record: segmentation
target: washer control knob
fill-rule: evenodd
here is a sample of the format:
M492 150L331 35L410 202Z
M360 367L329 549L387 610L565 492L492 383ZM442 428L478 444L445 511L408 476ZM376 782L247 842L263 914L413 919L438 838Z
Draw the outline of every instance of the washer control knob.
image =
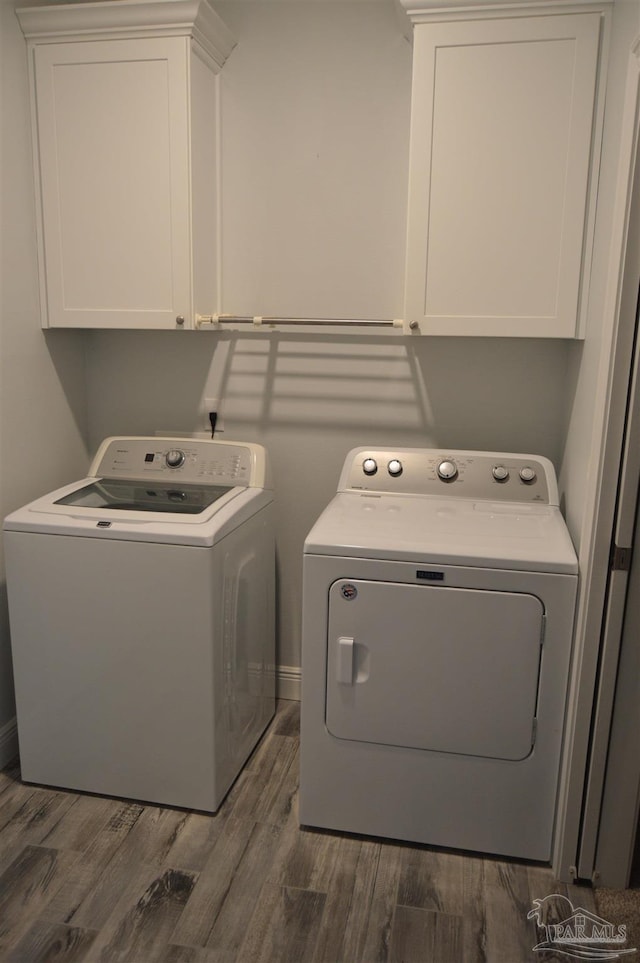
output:
M450 460L444 460L437 466L437 473L440 478L445 481L452 481L458 476L458 470L456 464Z
M397 477L401 475L403 470L402 463L397 459L392 459L388 464L388 471L391 476Z
M364 460L362 467L365 475L371 476L376 474L378 466L375 459L369 457Z
M505 466L501 465L495 465L492 470L493 477L496 481L503 482L508 480L509 476L509 470Z
M165 460L167 467L175 469L181 467L185 461L185 455L183 451L175 449L172 449L167 452L165 456Z
M536 477L536 472L532 467L528 466L523 466L520 470L519 474L522 481L527 484L530 484L535 481Z

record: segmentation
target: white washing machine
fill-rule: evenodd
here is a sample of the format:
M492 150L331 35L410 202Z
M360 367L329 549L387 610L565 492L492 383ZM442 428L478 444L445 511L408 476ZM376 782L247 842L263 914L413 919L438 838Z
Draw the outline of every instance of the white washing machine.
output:
M347 456L337 493L310 532L304 546L300 824L543 861L550 859L577 581L577 559L558 505L557 483L551 462L541 457L502 453L358 448Z
M273 500L264 448L253 444L178 438L120 437L104 440L85 478L35 501L5 519L4 535L21 770L24 781L211 812L216 810L274 713L274 537Z

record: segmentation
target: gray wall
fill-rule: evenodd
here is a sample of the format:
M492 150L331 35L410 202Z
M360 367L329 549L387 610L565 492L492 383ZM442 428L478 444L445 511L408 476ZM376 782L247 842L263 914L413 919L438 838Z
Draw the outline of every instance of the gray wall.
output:
M40 328L36 251L35 218L25 43L10 0L0 0L1 127L0 192L0 509L2 517L30 499L85 472L87 459L87 420L85 387L84 334L77 332L63 332L45 336ZM0 766L15 750L14 710L4 568L0 553Z

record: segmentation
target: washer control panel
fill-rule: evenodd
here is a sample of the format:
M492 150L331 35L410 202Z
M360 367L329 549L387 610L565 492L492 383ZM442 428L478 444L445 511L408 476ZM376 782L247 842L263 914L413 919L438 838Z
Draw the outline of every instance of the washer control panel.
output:
M252 449L260 446L247 445L211 440L183 438L137 437L108 438L102 445L95 458L89 473L94 477L161 481L228 486L255 486L259 484L255 479L255 458Z
M347 490L461 497L497 501L533 502L558 505L558 498L555 471L550 461L542 456L507 453L425 449L362 449L350 451L344 466L338 491Z

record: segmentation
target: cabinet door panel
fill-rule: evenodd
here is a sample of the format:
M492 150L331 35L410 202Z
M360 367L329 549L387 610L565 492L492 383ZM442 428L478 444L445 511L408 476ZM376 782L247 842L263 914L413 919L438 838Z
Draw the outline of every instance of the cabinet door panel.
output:
M406 306L406 318L419 320L422 333L575 337L583 255L585 220L590 167L600 15L594 14L416 25L415 31Z
M175 327L176 314L189 312L189 272L187 75L186 50L182 39L145 41L116 41L43 45L35 51L37 117L41 184L42 232L49 326Z

